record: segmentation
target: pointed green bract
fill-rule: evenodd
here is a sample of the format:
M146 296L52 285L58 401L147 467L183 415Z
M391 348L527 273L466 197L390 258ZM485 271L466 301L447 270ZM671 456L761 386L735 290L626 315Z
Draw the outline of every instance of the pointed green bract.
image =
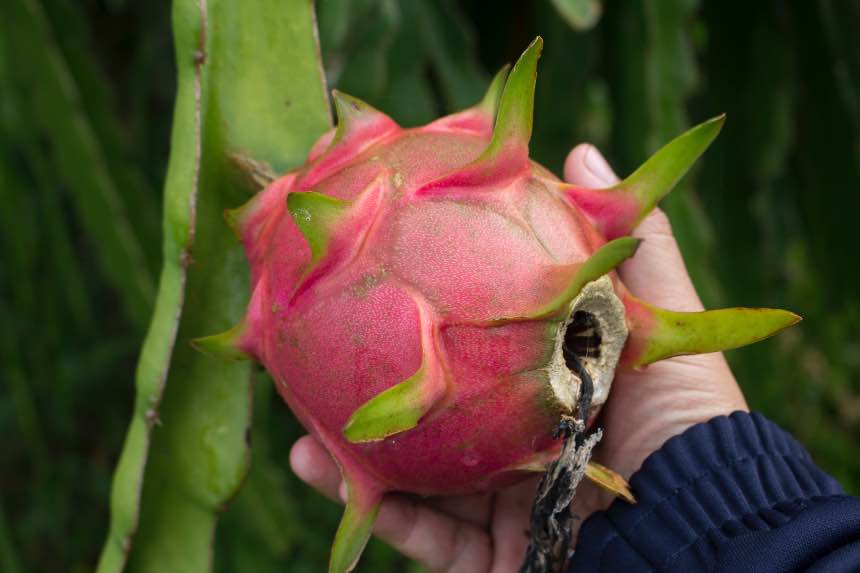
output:
M499 70L493 78L483 98L476 107L485 113L495 118L497 114L500 101L510 69L510 64L506 64Z
M344 436L351 442L355 443L381 440L387 437L414 428L436 401L427 385L433 382L428 380L426 368L423 366L411 377L374 397L356 410L349 419L343 430Z
M532 130L535 86L538 60L543 46L543 39L539 35L528 47L513 67L502 92L491 142L481 157L491 157L496 156L511 148L521 152L528 156L528 145Z
M672 356L717 352L747 345L769 337L801 320L799 316L786 310L757 308L734 308L697 312L679 312L662 309L637 300L640 310L634 314L651 315L645 320L638 319L639 324L634 323L631 333L637 353L632 362L632 367L641 367Z
M249 355L239 347L239 341L245 331L245 323L241 322L229 330L213 335L194 339L190 342L194 348L206 354L218 357L227 360L237 361L250 359Z
M630 237L621 237L605 244L597 250L584 262L577 268L571 281L562 294L527 318L538 318L548 316L558 312L566 312L568 303L575 298L586 284L595 280L608 273L621 263L634 255L641 241L642 240Z
M629 503L636 503L636 500L632 492L629 484L620 474L609 468L590 460L586 466L585 474L588 479L605 490L616 496L624 499Z
M416 191L417 195L434 192L439 189L487 187L492 182L498 183L526 172L529 168L528 145L532 130L532 121L537 64L542 49L543 41L541 37L537 37L521 56L509 74L499 98L497 113L490 142L479 157L470 163L427 183ZM480 107L489 106L502 80L504 70L497 75Z
M332 94L337 117L337 127L331 140L323 152L316 156L312 166L304 171L295 188L301 191L311 191L326 175L335 171L360 155L386 137L400 129L390 117L362 101L344 93L334 90Z
M630 230L650 213L659 201L669 193L702 153L706 150L719 133L725 121L725 113L692 128L671 141L656 152L630 176L610 189L623 191L635 197L640 212Z
M347 440L354 443L377 441L398 433L414 428L425 414L438 402L442 399L447 391L444 370L441 364L442 358L435 354L436 342L436 327L430 311L421 304L417 304L421 318L422 362L418 369L412 376L372 398L353 412L343 429L343 433Z
M571 185L564 186L565 193L588 217L607 239L628 235L654 208L659 201L669 193L694 162L707 148L719 132L726 116L721 115L692 128L660 149L632 174L622 182L604 189L594 189Z
M307 241L312 253L311 265L316 264L327 252L331 237L336 223L341 220L350 205L343 201L315 192L294 192L289 195L287 199L288 208L300 231Z
M332 546L329 565L329 573L347 573L354 568L370 537L373 525L377 516L382 495L371 491L363 491L349 476L343 475L348 491L348 500Z
M376 115L383 116L384 114L363 101L350 95L344 93L337 90L332 90L332 98L334 103L337 119L337 125L334 138L333 137L332 146L341 141L345 135L351 131L357 123L363 119Z

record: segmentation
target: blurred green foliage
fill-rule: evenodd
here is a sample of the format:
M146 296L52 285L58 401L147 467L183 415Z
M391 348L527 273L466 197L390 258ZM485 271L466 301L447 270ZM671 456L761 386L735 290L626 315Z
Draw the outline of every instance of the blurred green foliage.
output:
M689 124L727 111L727 126L691 176L664 202L706 306L763 305L791 308L806 318L800 326L772 340L728 354L751 405L791 430L852 494L860 491L860 312L853 220L860 211L860 100L860 5L836 0L699 3L695 0L627 0L603 3L599 21L587 31L574 30L555 5L599 5L595 2L497 2L491 11L478 0L318 0L320 36L328 83L385 110L404 125L416 125L477 101L492 72L517 56L536 34L544 35L546 48L539 72L532 155L558 173L569 147L585 139L600 146L621 175L628 173L652 151ZM0 571L84 571L94 566L107 529L110 481L132 411L135 362L152 307L161 253L161 198L176 85L169 7L164 2L5 0L0 6L0 433L6 437L0 452ZM254 387L253 462L245 484L221 520L214 546L217 571L318 571L324 562L341 510L302 485L288 470L288 450L301 430L261 373ZM359 568L365 571L411 571L415 567L375 542Z

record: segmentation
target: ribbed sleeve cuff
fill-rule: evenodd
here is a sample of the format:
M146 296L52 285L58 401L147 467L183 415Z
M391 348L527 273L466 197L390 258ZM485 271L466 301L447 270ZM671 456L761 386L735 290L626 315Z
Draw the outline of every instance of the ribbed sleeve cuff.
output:
M803 447L782 429L759 414L737 412L692 427L682 434L672 438L647 459L630 481L639 502L633 506L617 500L607 511L595 513L582 526L570 572L659 570L704 571L714 566L718 549L725 541L748 532L775 529L824 496L842 495L844 491L835 480L816 467Z

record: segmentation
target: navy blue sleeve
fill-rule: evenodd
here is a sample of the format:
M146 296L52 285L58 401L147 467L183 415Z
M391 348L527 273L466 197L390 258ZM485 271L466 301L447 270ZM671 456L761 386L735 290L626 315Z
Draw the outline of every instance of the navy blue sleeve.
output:
M782 429L759 414L736 413L695 426L666 442L662 448L650 456L630 481L639 502L633 506L617 500L607 511L595 513L583 523L569 572L714 571L762 573L796 571L835 572L860 571L860 499L848 496L834 479L815 466L805 449Z

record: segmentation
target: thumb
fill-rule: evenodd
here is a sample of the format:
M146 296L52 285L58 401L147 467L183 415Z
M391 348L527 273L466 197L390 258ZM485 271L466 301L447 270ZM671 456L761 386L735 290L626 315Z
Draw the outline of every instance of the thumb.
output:
M566 158L564 165L564 177L567 182L578 186L593 188L601 188L611 186L620 180L600 152L593 145L584 143L573 148Z
M691 281L667 217L658 207L644 219L632 234L643 241L635 256L620 267L619 273L623 282L633 294L652 304L673 310L684 311L698 311L704 309ZM579 144L569 153L564 163L564 174L567 182L585 187L604 188L617 183L619 179L599 151L592 144Z

